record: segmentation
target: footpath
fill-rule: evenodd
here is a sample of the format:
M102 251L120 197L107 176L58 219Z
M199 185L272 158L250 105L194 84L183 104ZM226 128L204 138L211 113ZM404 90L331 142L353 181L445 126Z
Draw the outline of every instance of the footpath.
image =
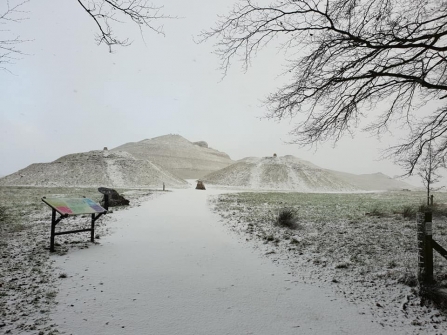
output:
M211 212L207 204L207 196L218 191L186 189L172 191L131 209L113 213L113 218L108 224L113 233L100 239L100 244L81 250L73 250L63 256L52 256L60 272L67 274L67 278L61 279L57 300L58 304L51 316L61 332L76 335L112 335L119 334L190 335L253 334L257 335L292 334L397 334L373 322L372 316L363 313L361 306L356 306L335 295L331 290L301 283L283 268L262 257L225 228L219 221L219 217Z

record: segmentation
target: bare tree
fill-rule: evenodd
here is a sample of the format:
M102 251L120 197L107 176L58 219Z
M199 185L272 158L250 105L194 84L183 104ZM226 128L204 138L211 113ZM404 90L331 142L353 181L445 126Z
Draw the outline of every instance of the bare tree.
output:
M172 17L164 15L160 12L163 7L154 5L147 0L77 0L80 5L88 14L93 20L97 27L99 32L96 36L96 41L100 44L104 43L108 46L110 51L113 45L128 46L130 43L128 37L120 38L112 31L112 24L120 22L127 19L138 25L141 32L143 26L159 34L163 34L163 27L154 25L152 22Z
M113 46L129 46L131 43L128 37L118 37L113 31L112 26L126 21L131 21L139 27L141 34L143 28L147 28L159 34L163 34L163 26L154 25L154 22L159 22L160 19L172 18L173 17L161 14L162 6L155 6L147 0L72 0L78 2L81 8L90 16L97 28L96 41L100 44L106 44L111 52ZM0 69L7 70L6 65L23 53L17 46L26 41L18 36L13 35L10 26L13 23L18 23L26 18L24 9L26 4L30 0L18 1L14 5L12 1L6 0L6 5L0 8ZM8 29L3 28L9 24Z
M7 0L4 6L0 10L0 70L10 71L6 68L6 64L9 64L13 61L19 56L24 54L17 48L17 45L24 42L20 37L11 33L10 29L6 29L7 24L18 23L26 18L24 14L26 13L23 9L24 5L28 0L20 2L14 5L10 4L9 0Z
M418 174L421 178L424 186L427 192L427 206L430 206L430 197L433 192L439 190L444 187L433 188L433 184L434 184L440 181L439 169L446 167L445 157L437 155L437 152L433 150L434 144L432 139L424 149L422 153L418 170Z
M447 98L447 2L442 0L275 0L272 4L260 5L251 0L241 0L234 7L232 11L221 19L213 29L203 32L202 40L217 39L216 52L221 58L225 74L233 59L240 59L247 68L251 59L259 50L274 41L279 41L289 57L286 72L290 82L267 97L268 117L274 119L295 118L301 113L305 116L291 132L295 142L303 145L314 144L328 140L338 141L345 133L354 131L365 117L373 117L373 121L361 129L379 134L388 130L390 125L396 122L399 127L406 127L409 136L401 143L389 149L387 153L400 161L404 158L408 164L404 166L407 174L412 174L424 151L432 139L437 139L438 146L432 149L440 156L444 156L447 150L447 103L443 99ZM429 101L438 102L438 107L430 111L421 108Z

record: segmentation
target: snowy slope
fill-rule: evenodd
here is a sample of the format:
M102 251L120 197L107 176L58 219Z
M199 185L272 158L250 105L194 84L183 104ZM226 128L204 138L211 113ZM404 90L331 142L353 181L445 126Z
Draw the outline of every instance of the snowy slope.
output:
M289 155L281 157L269 157L259 158L253 157L245 158L226 168L209 174L202 178L205 183L226 186L241 187L250 189L271 190L291 190L301 192L334 192L357 191L387 190L398 189L412 189L412 186L404 182L395 180L380 173L371 175L357 175L329 170L321 168L307 161Z
M207 143L203 141L195 142L191 142L179 135L166 135L135 142L130 142L113 149L111 151L125 151L130 153L137 158L149 160L165 168L169 171L182 178L187 179L200 178L207 174L226 167L234 163L227 154L208 147Z
M359 175L337 171L331 171L331 173L335 175L339 178L343 180L348 181L356 186L361 189L366 190L394 190L411 189L415 187L403 181L392 178L382 173L367 174L363 174Z
M284 157L245 158L226 168L207 175L202 179L205 183L228 186L244 187L252 189L285 190L292 190L302 192L325 192L354 191L358 189L351 184L336 177L328 171L320 168L311 163L297 158L293 156L282 156Z
M41 163L33 164L17 172L0 179L0 185L7 186L15 185L26 186L68 186L91 187L99 186L114 187L162 187L163 182L169 187L182 187L187 185L186 181L179 178L157 165L145 160L137 159L127 152L112 152L106 150L102 151L92 151L84 153L77 153L64 156L50 163Z

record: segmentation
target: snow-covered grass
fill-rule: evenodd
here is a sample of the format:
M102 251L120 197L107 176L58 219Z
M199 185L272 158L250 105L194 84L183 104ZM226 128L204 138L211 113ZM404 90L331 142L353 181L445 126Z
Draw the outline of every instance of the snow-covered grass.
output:
M230 228L240 233L244 239L253 243L276 262L288 264L293 272L311 282L329 282L349 300L355 303L367 303L375 315L381 318L381 322L390 326L399 327L412 324L415 332L442 329L447 330L446 317L434 308L420 306L417 284L417 258L416 225L415 218L407 219L411 208L417 209L425 199L423 192L386 192L380 193L338 194L292 193L241 193L220 195L212 200L215 209ZM435 201L438 205L434 218L434 239L447 248L447 220L446 214L447 193L435 194ZM295 218L300 226L298 230L281 227L276 224L278 215L285 208L291 209L296 213ZM447 287L447 261L436 254L435 259L435 277L441 286Z
M395 329L397 333L447 333L447 319L441 312L429 306L421 306L415 279L417 262L415 221L404 217L412 214L411 208L416 208L425 200L425 194L416 192L389 192L384 193L336 194L295 193L232 193L211 197L211 203L227 225L249 242L256 246L275 263L285 263L296 276L297 280L313 283L326 282L352 303L368 306L378 322ZM101 196L95 188L0 187L0 331L15 333L58 334L57 327L49 320L49 311L58 292L57 282L67 277L67 272L55 269L50 260L48 248L51 211L40 200L42 196L56 195L63 196L87 196L99 202ZM445 205L447 201L447 194L435 194L436 210L434 221L434 239L447 248L447 230ZM56 236L57 251L62 254L73 248L88 248L90 244L86 233ZM135 205L153 195L151 190L117 190ZM276 225L278 216L285 209L293 210L295 222L299 229L290 229ZM436 255L436 278L441 285L447 286L447 262ZM89 222L89 217L78 216L61 222L66 227L80 227ZM108 233L107 220L114 219L112 215L103 217L98 221L96 233L100 237Z
M64 274L55 271L49 258L49 242L51 215L51 209L41 201L41 196L85 196L99 202L103 196L94 188L66 188L20 187L0 187L0 331L14 333L57 334L56 325L50 324L49 315L50 309L54 303L54 299L57 294L57 278L64 278ZM63 254L71 248L88 248L90 244L87 233L56 236L57 253ZM88 227L90 216L75 216L61 221L58 225L64 230L80 229ZM131 201L131 205L136 205L153 194L151 190L132 190L128 191L117 189L120 194L124 194ZM95 232L99 238L107 233L106 223L110 216L102 216L97 222Z

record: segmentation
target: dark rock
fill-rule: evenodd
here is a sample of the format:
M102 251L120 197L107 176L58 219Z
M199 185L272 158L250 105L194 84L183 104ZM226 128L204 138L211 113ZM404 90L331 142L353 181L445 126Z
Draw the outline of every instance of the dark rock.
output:
M104 194L104 196L100 203L104 208L105 204L105 199L107 195L109 197L108 202L108 207L123 206L129 205L130 202L118 193L116 190L108 188L101 187L97 189L100 193Z
M196 189L202 190L206 190L205 186L202 181L198 180L200 181L197 181L197 184Z
M208 148L208 146L207 142L203 141L199 141L197 142L193 142L193 144L204 148Z

